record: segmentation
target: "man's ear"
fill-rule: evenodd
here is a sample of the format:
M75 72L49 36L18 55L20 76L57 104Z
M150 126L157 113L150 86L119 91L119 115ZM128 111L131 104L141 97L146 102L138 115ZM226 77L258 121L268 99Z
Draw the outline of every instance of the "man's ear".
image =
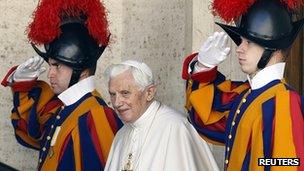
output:
M154 85L149 85L146 90L147 92L147 101L149 101L149 102L153 100L155 96L156 92L156 86Z
M81 80L86 78L90 76L89 71L89 69L85 69L85 70L81 72L80 79Z
M272 54L272 58L274 58L273 61L274 59L274 63L276 63L284 61L284 59L283 55L282 50L278 50L276 51Z

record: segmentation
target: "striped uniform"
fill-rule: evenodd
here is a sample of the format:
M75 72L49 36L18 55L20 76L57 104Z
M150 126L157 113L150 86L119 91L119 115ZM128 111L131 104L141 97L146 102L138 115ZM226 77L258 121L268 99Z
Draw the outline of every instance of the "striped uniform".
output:
M191 62L195 58L197 54L192 54L185 59L183 69L183 79L187 80L186 95L187 99L186 106L191 122L204 139L215 144L220 144L225 145L225 170L232 170L304 170L304 126L303 117L302 98L285 83L284 80L274 80L259 89L251 90L248 82L233 82L226 80L224 76L218 72L216 67L210 70L193 74L188 74L188 67L193 68L195 62ZM301 166L271 166L258 166L258 158L300 158Z
M52 91L48 84L42 81L33 80L25 82L16 82L11 85L13 93L13 97L14 105L11 117L17 141L24 146L39 150L39 157L38 170L60 170L64 171L69 170L103 170L111 145L113 139L115 134L122 125L121 121L117 117L112 109L108 107L96 90L85 95L74 104L64 107L62 103ZM2 82L4 86L8 85L7 79L17 67L11 69ZM59 133L56 133L60 129Z

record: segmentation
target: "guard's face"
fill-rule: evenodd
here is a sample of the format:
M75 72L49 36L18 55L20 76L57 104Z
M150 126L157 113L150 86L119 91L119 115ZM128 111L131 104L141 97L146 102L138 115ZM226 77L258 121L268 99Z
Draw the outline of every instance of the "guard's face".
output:
M68 67L69 66L64 65L53 59L49 58L48 63L49 65L48 76L51 88L55 94L59 94L66 90L68 88L72 73L72 68Z
M149 103L152 99L149 94L147 89L141 91L139 86L136 84L132 74L130 70L128 70L111 79L110 77L109 86L109 91L111 102L114 108L118 113L120 119L126 123L132 123L134 122L145 112L149 105Z
M239 62L240 65L243 72L250 75L255 74L258 70L257 65L263 53L264 49L263 47L244 38L242 38L242 42L241 43L237 48L236 50Z

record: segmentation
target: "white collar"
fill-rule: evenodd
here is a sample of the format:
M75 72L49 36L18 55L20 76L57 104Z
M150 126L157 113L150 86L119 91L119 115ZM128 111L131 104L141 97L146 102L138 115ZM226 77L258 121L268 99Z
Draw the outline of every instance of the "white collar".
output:
M281 79L283 79L284 74L285 64L286 63L282 62L280 63L279 63L266 67L260 71L251 79L250 78L248 74L247 77L252 90L258 89L264 86L274 80Z
M90 76L90 77L84 79L75 84L64 91L57 97L63 102L65 106L68 106L75 103L76 102L86 94L95 90L94 81L94 76Z
M156 113L160 105L160 102L156 101L153 101L147 109L134 123L130 123L129 125L134 128L136 128L140 127L144 125L148 125L147 123L151 120L153 120L154 116Z

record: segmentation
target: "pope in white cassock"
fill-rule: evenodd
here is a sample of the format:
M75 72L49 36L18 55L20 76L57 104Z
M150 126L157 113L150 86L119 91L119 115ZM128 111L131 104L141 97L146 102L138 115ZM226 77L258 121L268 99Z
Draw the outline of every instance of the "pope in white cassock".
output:
M217 171L218 167L210 150L207 144L198 134L184 115L153 99L155 98L156 88L151 70L146 64L131 60L128 60L112 67L109 71L109 91L112 105L118 113L119 117L125 124L116 135L112 144L111 149L105 168L106 171L146 171L150 170L161 171Z

